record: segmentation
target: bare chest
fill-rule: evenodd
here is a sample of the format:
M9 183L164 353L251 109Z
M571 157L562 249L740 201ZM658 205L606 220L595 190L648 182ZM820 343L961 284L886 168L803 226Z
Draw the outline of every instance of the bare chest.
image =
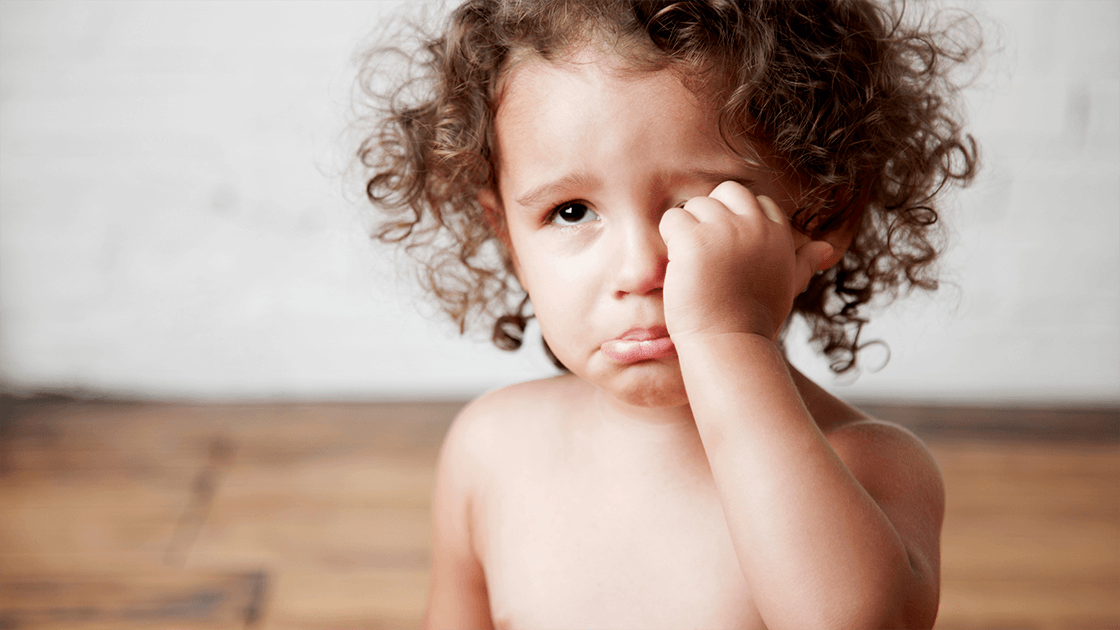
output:
M717 493L709 478L683 477L667 467L627 467L625 463L549 462L545 458L538 467L509 476L484 504L482 553L493 616L498 627L735 628L762 627L741 573Z

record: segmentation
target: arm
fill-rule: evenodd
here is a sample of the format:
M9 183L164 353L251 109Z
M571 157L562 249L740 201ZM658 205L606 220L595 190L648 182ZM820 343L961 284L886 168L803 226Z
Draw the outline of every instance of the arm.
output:
M818 628L930 627L936 614L938 593L938 547L943 493L936 466L916 438L887 425L868 422L839 428L826 437L808 412L773 339L790 310L795 293L831 252L827 244L809 243L796 249L786 218L769 199L757 199L741 185L723 184L708 197L691 200L684 208L667 211L661 226L670 252L664 294L667 323L678 352L686 390L724 508L739 561L761 615L769 628Z
M480 562L475 551L471 533L471 481L478 469L473 463L467 426L470 419L469 406L456 420L449 431L441 451L432 503L433 532L432 563L429 599L423 625L424 630L447 628L467 628L488 629L492 627L485 576Z
M757 336L691 340L678 348L688 393L741 565L761 615L770 628L908 628L932 626L938 602L938 548L942 491L935 464L916 439L891 426L872 423L849 425L826 438L805 409L778 350L770 340Z

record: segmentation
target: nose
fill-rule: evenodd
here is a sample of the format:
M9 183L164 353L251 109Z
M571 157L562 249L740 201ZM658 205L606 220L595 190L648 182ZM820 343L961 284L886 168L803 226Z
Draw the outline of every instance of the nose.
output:
M658 228L658 217L639 217L627 226L616 245L615 264L615 297L620 298L630 295L643 296L659 292L663 287L668 260L666 247Z

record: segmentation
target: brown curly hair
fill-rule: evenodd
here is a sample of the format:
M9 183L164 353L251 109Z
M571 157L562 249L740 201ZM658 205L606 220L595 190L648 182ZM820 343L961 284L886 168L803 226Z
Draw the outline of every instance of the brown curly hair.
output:
M806 195L791 218L797 229L817 236L851 219L860 224L840 263L813 278L792 307L811 327L810 341L829 357L832 370L840 374L855 367L867 308L915 289L937 288L935 261L944 243L934 199L948 184L968 184L979 164L975 140L964 132L954 104L958 89L950 73L978 49L979 41L967 15L941 25L906 19L906 5L879 5L870 0L790 1L760 0L468 0L451 13L443 34L425 39L417 52L378 46L365 55L359 77L360 101L371 106L377 126L358 149L369 201L388 214L373 233L377 240L400 244L421 263L423 284L463 331L478 318L492 325L492 341L503 350L519 348L531 315L528 298L515 279L510 258L478 200L481 189L496 189L492 125L502 79L522 53L554 58L589 40L607 44L637 69L677 69L718 108L720 133L727 144L747 160L753 144L763 143L808 183ZM407 60L407 78L385 93L378 88L395 52Z

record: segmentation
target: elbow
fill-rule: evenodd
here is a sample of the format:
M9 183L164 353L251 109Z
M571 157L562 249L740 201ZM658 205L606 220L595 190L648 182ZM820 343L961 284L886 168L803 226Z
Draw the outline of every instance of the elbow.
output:
M872 628L886 630L930 630L934 625L938 610L937 602L935 600L932 605L923 602L914 604L908 603L899 609L891 611L887 614L874 614L865 616L846 628Z
M927 630L933 627L938 613L939 605L939 590L936 584L931 588L923 589L903 601L897 609L896 613L880 621L878 628L903 628L909 630Z
M937 616L939 605L939 579L931 572L908 566L905 575L879 581L866 582L854 591L849 591L840 599L829 602L819 601L819 606L814 609L802 610L810 617L799 622L798 627L849 629L854 630L888 629L895 630L919 630L932 628Z
M938 611L937 597L898 602L886 595L868 593L866 596L839 604L818 606L811 609L802 609L787 618L787 624L766 620L768 628L825 628L839 630L927 630L933 627Z
M905 602L900 606L892 605L887 599L872 595L862 600L821 612L809 619L802 619L800 627L809 628L831 628L847 630L927 630L933 627L937 614L937 604L935 600L931 606L928 602Z
M870 594L864 601L864 605L853 607L847 619L842 620L840 625L830 626L857 629L927 630L932 628L937 616L939 605L939 587L936 579L932 583L916 572L906 580L895 584L895 588L890 588Z
M940 592L940 574L938 561L906 550L891 564L895 569L880 577L887 578L876 588L870 589L867 604L858 614L859 619L852 619L857 623L844 627L919 630L932 628L938 615Z

